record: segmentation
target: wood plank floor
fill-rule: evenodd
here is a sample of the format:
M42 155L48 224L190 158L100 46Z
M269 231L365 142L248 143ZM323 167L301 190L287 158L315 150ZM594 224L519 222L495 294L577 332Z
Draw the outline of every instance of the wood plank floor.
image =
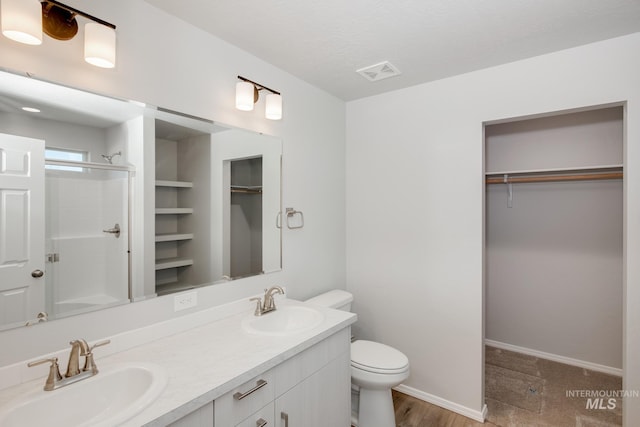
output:
M395 410L396 423L397 427L496 427L496 425L488 422L482 423L415 398L393 390L392 392Z

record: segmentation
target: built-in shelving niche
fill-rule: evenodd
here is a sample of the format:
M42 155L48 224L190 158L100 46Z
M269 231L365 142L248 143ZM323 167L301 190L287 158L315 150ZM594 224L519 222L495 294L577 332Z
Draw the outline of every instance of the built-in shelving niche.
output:
M155 247L156 294L160 295L196 287L209 281L207 262L203 255L209 252L210 232L209 218L211 209L209 189L210 175L211 135L158 120L156 124Z

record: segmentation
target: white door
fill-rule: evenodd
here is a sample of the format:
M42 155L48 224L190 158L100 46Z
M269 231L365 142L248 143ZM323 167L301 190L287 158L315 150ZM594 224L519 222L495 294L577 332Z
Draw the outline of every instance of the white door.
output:
M10 326L17 326L37 317L37 313L45 310L45 281L43 275L45 270L44 235L44 141L30 138L5 134L0 134L0 329Z

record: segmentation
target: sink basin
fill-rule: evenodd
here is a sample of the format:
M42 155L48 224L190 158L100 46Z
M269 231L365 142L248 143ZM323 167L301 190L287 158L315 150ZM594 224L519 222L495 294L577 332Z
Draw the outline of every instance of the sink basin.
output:
M266 335L290 335L302 332L317 327L324 319L324 315L319 311L310 307L294 305L288 305L279 307L274 311L258 316L251 315L246 317L242 322L242 326L244 330L250 333Z
M167 378L165 370L157 365L142 363L122 364L106 368L94 376L52 391L43 391L41 387L17 398L0 409L0 425L4 427L31 426L65 427L72 426L112 427L129 419L140 412L157 398L166 386Z

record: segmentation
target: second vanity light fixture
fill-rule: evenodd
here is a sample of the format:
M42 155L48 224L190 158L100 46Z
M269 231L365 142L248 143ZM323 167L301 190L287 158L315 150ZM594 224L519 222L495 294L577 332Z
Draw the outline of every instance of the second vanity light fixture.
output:
M84 25L85 34L84 53L85 61L93 65L104 68L115 68L116 56L116 26L86 13L54 0L1 0L0 7L2 33L6 37L24 44L35 45L42 44L42 32L57 40L70 40L78 33L77 15L92 21Z
M282 97L280 93L260 84L241 76L236 76L240 80L236 85L236 108L243 111L252 111L259 98L259 91L264 90L271 92L266 95L265 118L272 120L280 120L282 117Z

